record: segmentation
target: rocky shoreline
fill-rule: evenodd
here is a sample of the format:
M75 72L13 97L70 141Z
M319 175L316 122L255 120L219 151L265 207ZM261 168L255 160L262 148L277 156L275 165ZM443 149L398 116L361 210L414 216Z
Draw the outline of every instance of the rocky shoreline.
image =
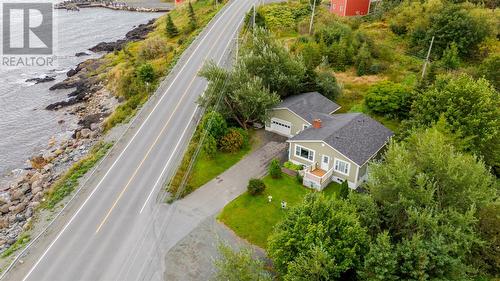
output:
M46 106L46 110L65 110L66 114L77 116L77 127L67 139L57 140L52 136L47 147L27 161L26 167L14 170L9 174L7 180L0 187L0 254L6 250L17 241L22 232L30 229L35 210L44 200L45 194L53 183L57 181L73 164L85 157L93 146L103 138L103 123L106 117L110 115L119 104L119 100L105 88L105 81L97 74L97 70L104 64L103 57L96 59L89 59L79 64L68 72L65 80L53 85L49 90L73 89L68 95L66 99ZM144 39L154 28L154 19L147 23L138 26L126 34L125 38L114 42L103 42L89 49L94 52L110 52L121 49L126 43ZM39 83L50 82L48 76L32 82ZM104 74L109 69L102 69ZM60 119L59 123L66 122Z

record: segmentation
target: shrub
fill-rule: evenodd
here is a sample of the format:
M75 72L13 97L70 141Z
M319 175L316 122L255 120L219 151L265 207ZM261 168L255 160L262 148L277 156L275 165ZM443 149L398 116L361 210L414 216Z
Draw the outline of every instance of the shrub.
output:
M299 184L303 184L303 178L298 172L296 175L296 179Z
M478 76L483 77L489 81L497 90L498 91L500 91L500 55L494 55L485 59L481 64L478 70Z
M206 155L210 158L213 158L217 153L217 142L215 138L211 135L207 135L204 140L203 146L203 150Z
M283 166L288 169L298 171L303 169L303 166L301 165L295 164L292 162L289 161L285 162Z
M391 23L390 26L391 31L396 34L399 35L403 35L407 33L407 27L405 25L401 25L397 23Z
M282 177L282 174L281 167L278 159L273 159L270 164L269 169L269 174L272 178L277 179Z
M349 188L347 180L346 180L342 182L339 193L339 198L343 199L347 199L347 198L349 194Z
M215 111L211 111L207 113L206 113L202 121L201 127L207 130L208 130L209 134L217 141L227 134L228 130L228 129L226 121L223 116L219 113Z
M441 60L442 65L447 69L456 69L458 68L460 64L460 60L456 43L452 42L449 47L444 50Z
M245 148L249 147L250 143L250 136L248 131L241 128L235 127L237 128L231 128L239 132L243 138L243 143L241 148Z
M250 179L247 187L248 193L251 195L257 195L262 194L266 187L264 183L261 179Z
M367 43L363 43L363 44L359 50L355 61L357 74L358 76L362 76L370 73L370 69L372 64L372 57Z
M231 128L227 134L223 137L221 139L219 143L220 147L221 150L225 152L232 152L230 153L236 152L241 149L244 143L244 141L243 137L239 131L233 128Z
M318 70L317 73L315 80L316 87L318 91L330 99L334 100L335 99L341 94L341 90L333 73L326 71Z
M406 118L410 109L412 100L411 97L411 90L407 87L401 84L395 83L388 81L383 81L371 87L368 91L365 97L365 103L368 108L375 113L393 116L401 119Z
M153 82L155 78L155 75L154 70L152 65L148 63L146 63L139 66L139 68L137 70L137 75L138 77L142 82L149 83Z
M146 39L140 46L138 52L138 58L141 60L151 60L163 56L168 52L167 43L165 40L157 37L153 37L153 38Z

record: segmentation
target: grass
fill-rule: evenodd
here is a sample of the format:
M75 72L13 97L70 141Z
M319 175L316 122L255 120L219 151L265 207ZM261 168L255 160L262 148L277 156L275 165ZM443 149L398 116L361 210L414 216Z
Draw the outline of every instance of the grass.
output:
M227 205L219 215L218 219L235 232L239 236L249 241L249 242L265 249L267 246L267 240L275 225L283 218L286 211L281 208L281 200L287 201L287 208L293 207L300 203L307 194L314 191L306 188L297 182L296 178L284 174L281 179L273 179L269 176L264 177L263 181L266 185L266 189L263 194L257 196L253 196L247 193L241 195ZM340 189L340 184L332 183L322 192L327 196L337 196ZM269 194L273 197L272 202L268 202Z
M140 107L148 100L151 93L157 88L162 78L169 74L183 53L191 44L206 25L217 13L224 5L225 1L220 1L221 3L215 8L212 1L193 1L192 4L196 14L197 20L197 28L192 31L188 25L187 5L181 5L171 12L169 14L180 32L177 36L170 38L166 35L165 28L166 16L159 17L155 24L155 29L149 34L145 40L137 42L131 42L121 51L109 54L105 57L107 70L100 69L106 73L102 75L108 81L107 86L115 95L125 98L125 102L119 105L115 111L106 119L104 129L107 131L120 123L127 122L135 115ZM155 81L147 87L134 75L137 67L144 63L148 63L152 65L155 71ZM162 40L163 44L168 51L159 52L155 57L146 59L140 56L141 50L150 49L147 44L153 39Z
M13 253L19 249L24 247L31 239L30 235L25 233L20 236L17 241L13 244L6 250L1 254L1 257L4 258L9 257Z
M249 130L249 137L248 144L239 151L235 153L218 152L214 158L207 157L202 150L195 160L191 170L188 175L186 183L182 190L179 189L189 168L189 164L195 152L198 145L200 133L200 126L198 126L197 130L192 138L177 170L171 181L166 188L172 194L180 197L181 198L187 195L222 173L235 164L245 156L259 146L261 141L260 135L253 130ZM170 202L176 199L170 198L169 201Z
M101 142L94 146L89 154L83 159L75 163L57 182L53 184L46 196L45 201L42 206L47 209L53 209L61 200L72 192L78 185L78 180L90 170L107 152L114 144Z
M195 163L192 170L189 183L194 189L200 187L226 170L235 164L251 151L251 146L248 146L235 153L230 153L218 152L216 156L212 158L208 158L205 154L202 153Z

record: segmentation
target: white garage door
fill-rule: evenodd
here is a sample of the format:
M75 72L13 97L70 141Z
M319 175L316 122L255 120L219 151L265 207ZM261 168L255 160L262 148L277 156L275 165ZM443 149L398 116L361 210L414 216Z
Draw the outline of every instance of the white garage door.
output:
M290 134L291 136L291 123L277 118L272 118L271 121L271 129L281 134L289 136Z

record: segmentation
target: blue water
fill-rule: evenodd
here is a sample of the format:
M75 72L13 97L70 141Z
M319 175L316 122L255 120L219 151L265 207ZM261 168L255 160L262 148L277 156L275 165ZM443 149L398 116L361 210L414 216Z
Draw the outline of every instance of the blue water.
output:
M51 137L69 134L71 129L75 127L75 119L65 114L64 110L57 112L43 110L48 104L62 100L66 97L67 91L48 91L49 86L66 78L65 73L71 68L90 57L75 57L74 53L87 51L87 49L102 41L111 41L123 38L125 34L135 26L146 22L161 15L156 13L138 13L122 11L114 11L106 9L82 9L78 12L71 12L63 10L56 10L55 20L56 18L58 34L56 54L58 58L57 68L40 71L25 69L10 69L0 68L0 176L4 175L16 168L22 168L30 156L46 147ZM36 85L24 82L26 79L46 76L44 75L56 76L56 81ZM58 120L65 120L63 124L58 124ZM93 54L94 58L99 55Z

